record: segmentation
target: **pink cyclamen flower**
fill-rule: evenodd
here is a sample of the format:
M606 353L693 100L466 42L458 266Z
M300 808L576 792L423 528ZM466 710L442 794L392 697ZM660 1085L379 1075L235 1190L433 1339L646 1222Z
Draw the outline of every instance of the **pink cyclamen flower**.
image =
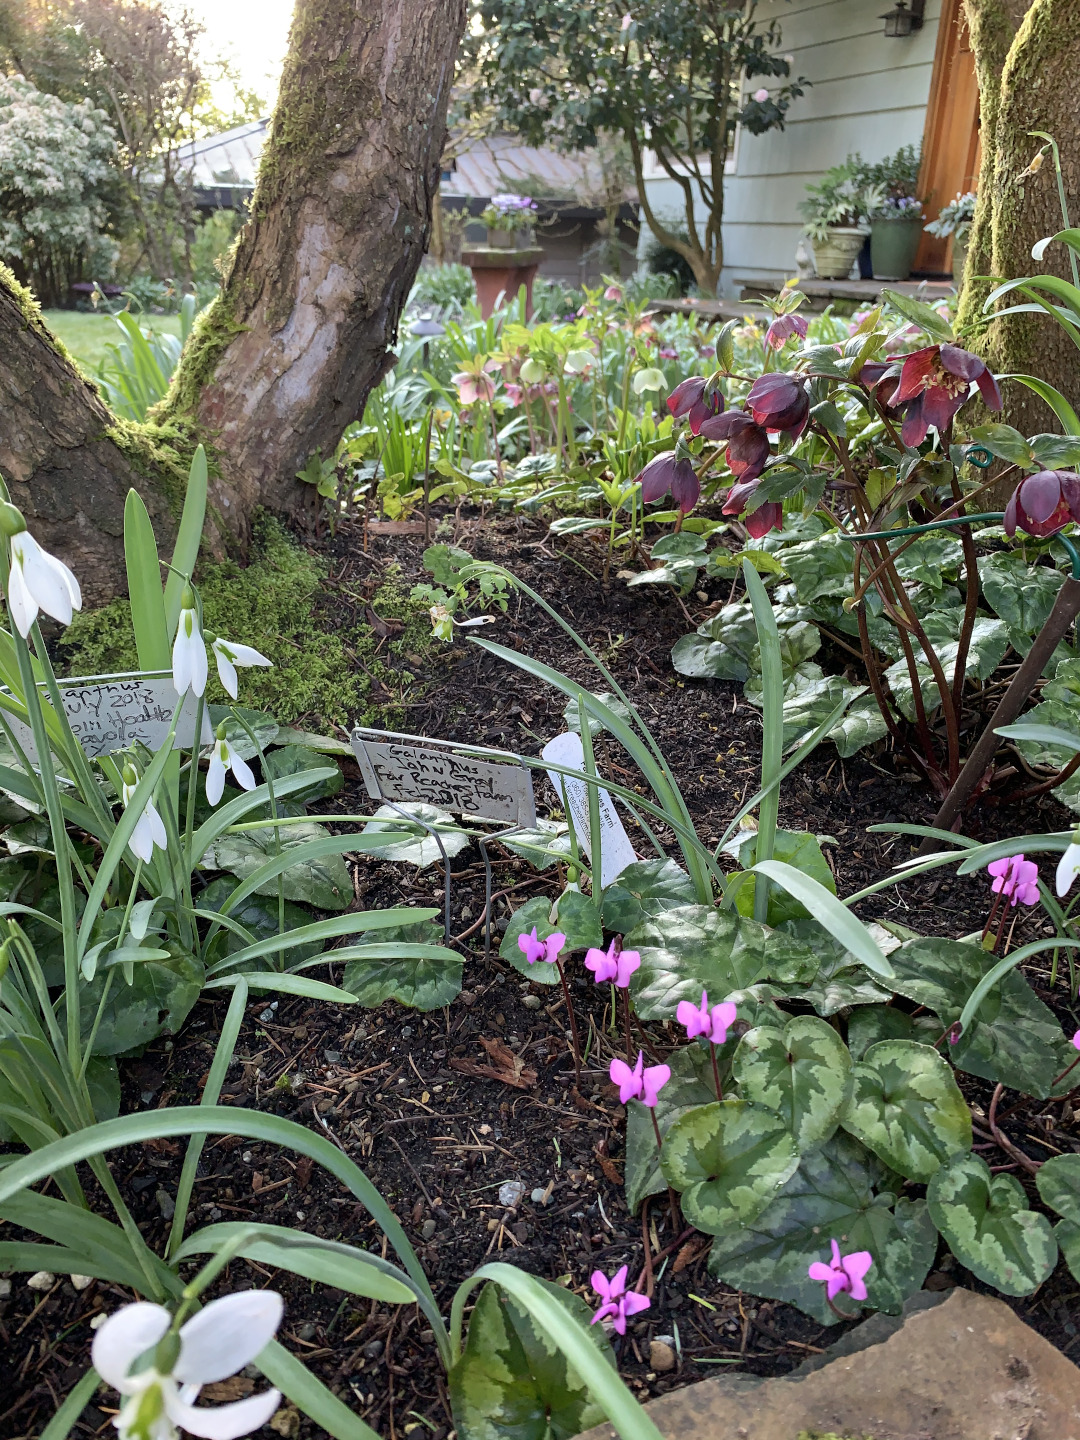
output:
M831 1302L838 1293L850 1293L852 1299L861 1302L867 1300L867 1290L863 1279L873 1265L873 1258L870 1252L855 1252L845 1257L841 1255L838 1242L834 1239L831 1243L832 1251L831 1265L816 1261L809 1266L808 1274L810 1279L826 1284L826 1295Z
M614 1330L620 1335L625 1335L628 1318L651 1307L651 1302L647 1296L626 1290L628 1267L624 1264L610 1280L599 1270L594 1271L591 1277L591 1285L602 1302L589 1323L595 1324L610 1317Z
M625 1105L632 1099L640 1099L648 1109L656 1106L658 1093L671 1077L670 1066L662 1065L644 1068L644 1054L640 1052L633 1070L621 1059L612 1059L609 1069L609 1075L612 1082L619 1087L619 1099Z
M639 953L635 951L624 951L618 948L618 942L613 940L606 952L596 948L591 948L586 952L585 967L593 972L596 983L613 982L617 988L627 988L632 974L639 968L641 962Z
M727 1038L727 1032L737 1017L737 1006L730 1002L723 1002L709 1008L707 992L703 989L700 1006L685 1000L678 1003L676 1014L677 1021L686 1028L688 1040L704 1034L713 1044L723 1044Z
M1071 1044L1080 1052L1080 1029L1078 1029L1072 1038Z
M1031 905L1039 901L1038 878L1038 868L1035 862L1026 861L1022 853L1011 857L1004 857L987 865L988 872L995 877L991 887L994 894L1004 895L1012 907L1018 904Z
M530 965L539 961L550 964L555 963L566 941L566 935L557 931L542 941L538 937L535 925L530 934L521 934L518 938L518 946Z
M766 330L765 342L771 349L779 351L793 334L801 338L805 338L808 331L808 319L794 314L777 315Z

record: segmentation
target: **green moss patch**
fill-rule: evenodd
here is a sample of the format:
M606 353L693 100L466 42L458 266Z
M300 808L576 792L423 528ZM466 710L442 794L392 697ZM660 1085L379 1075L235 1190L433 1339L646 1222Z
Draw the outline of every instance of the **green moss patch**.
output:
M416 675L435 653L425 606L409 599L408 586L391 570L370 603L379 617L404 624L400 634L380 645L365 618L360 596L344 596L327 587L327 561L299 547L280 523L266 514L257 517L249 564L245 568L232 561L204 563L197 573L206 630L255 647L274 662L273 668L241 670L239 703L268 710L279 722L325 730L357 721L392 728L402 723L404 704L417 698L421 687ZM63 673L79 676L138 669L128 600L116 600L106 607L77 615L61 641L60 659ZM227 703L212 665L207 697L213 703Z

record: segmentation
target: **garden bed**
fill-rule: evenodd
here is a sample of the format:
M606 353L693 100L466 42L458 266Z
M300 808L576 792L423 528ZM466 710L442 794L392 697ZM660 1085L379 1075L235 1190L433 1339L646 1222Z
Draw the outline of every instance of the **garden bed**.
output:
M572 982L589 1054L578 1092L558 989L532 985L495 955L482 955L483 866L474 847L453 860L453 935L468 957L462 993L452 1006L424 1015L389 1002L376 1012L289 999L251 1001L222 1103L267 1109L301 1121L340 1144L381 1190L407 1229L444 1310L455 1286L486 1258L499 1257L586 1294L590 1272L629 1264L633 1281L643 1264L642 1217L628 1215L621 1184L625 1119L606 1072L612 1050L605 988ZM668 759L704 840L717 840L760 774L761 715L731 682L680 680L668 660L673 643L728 600L731 582L709 579L687 597L602 583L603 551L580 538L553 540L540 520L485 518L467 510L438 536L507 566L539 591L592 644L637 706ZM735 1293L707 1273L708 1237L673 1234L666 1204L654 1198L647 1211L655 1281L653 1305L619 1346L620 1371L642 1399L713 1373L715 1368L783 1375L838 1336L790 1306ZM387 1308L280 1274L272 1282L287 1297L282 1339L381 1434L447 1434L452 1423L441 1373L415 1307ZM930 823L935 802L912 772L897 768L884 742L845 761L824 744L782 786L780 824L832 837L823 847L842 897L880 878L912 849L910 839L866 832L871 824ZM533 753L564 727L562 696L462 640L423 664L407 702L390 711L395 729ZM36 1436L84 1365L92 1316L131 1297L100 1281L77 1293L66 1280L41 1293L16 1275L0 1315L0 1434ZM369 1247L379 1236L362 1207L309 1163L234 1137L210 1138L202 1157L192 1219L262 1219ZM204 995L179 1035L122 1064L124 1111L198 1101L225 1006ZM939 871L863 902L860 918L898 920L920 933L958 936L981 928L988 908L987 878ZM423 578L419 537L372 538L364 554L358 525L321 543L330 566L324 615L331 626L341 623L340 594L351 606L375 597L393 560L405 581ZM150 1244L162 1240L184 1152L181 1142L159 1140L115 1156L113 1169ZM512 595L509 612L485 633L594 687L596 679L566 636L525 600ZM441 873L362 857L349 863L360 907L440 903ZM1080 1133L1069 1107L1032 1101L1005 1125L1009 1140L1036 1159L1080 1149ZM979 841L1067 826L1066 813L1047 796L1014 808L994 794L965 819L965 832ZM1050 1281L1013 1309L1064 1352L1075 1356L1074 1285L1062 1262ZM503 923L523 900L563 889L558 866L540 873L504 854L495 863L496 918ZM1070 1034L1076 1026L1062 987L1046 989L1047 958L1024 973ZM345 761L346 787L323 811L327 819L366 808L357 767ZM637 782L617 747L597 743L600 771L631 786ZM961 1283L983 1290L941 1247L946 1262L927 1279L929 1289ZM1053 933L1037 908L1022 915L1014 943ZM234 1261L226 1289L269 1282L265 1271ZM985 1111L992 1086L960 1073L965 1098ZM314 1437L317 1427L285 1411L278 1433ZM109 1415L89 1408L76 1434L103 1432ZM675 1039L675 1026L646 1025L665 1053ZM500 1200L499 1187L516 1180L525 1187L517 1205ZM321 716L277 717L316 730ZM987 1149L988 1164L1009 1167L1012 1157ZM677 1338L676 1368L660 1370ZM541 811L554 797L538 782Z

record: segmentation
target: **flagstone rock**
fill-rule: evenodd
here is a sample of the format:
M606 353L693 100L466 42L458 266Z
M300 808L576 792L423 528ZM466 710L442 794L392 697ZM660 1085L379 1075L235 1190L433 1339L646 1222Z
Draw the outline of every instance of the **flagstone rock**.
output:
M903 1316L876 1315L787 1378L760 1380L727 1376L708 1379L659 1398L645 1408L668 1440L793 1440L803 1431L887 1440L1080 1440L1080 1369L997 1300L957 1288L943 1294L922 1292L910 1301ZM580 1440L611 1440L615 1432L607 1425L586 1432Z

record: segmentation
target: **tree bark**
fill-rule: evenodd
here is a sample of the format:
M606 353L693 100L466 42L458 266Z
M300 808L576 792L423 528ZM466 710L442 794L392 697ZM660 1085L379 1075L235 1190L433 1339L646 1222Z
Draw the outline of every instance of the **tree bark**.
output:
M972 233L960 312L961 324L978 322L990 285L972 278L980 274L1004 281L1043 271L1071 278L1066 247L1052 246L1040 264L1032 260L1031 249L1037 240L1063 228L1055 175L1049 156L1036 175L1024 174L1041 143L1029 133L1038 129L1053 134L1061 149L1066 192L1074 203L1080 195L1080 119L1071 94L1080 55L1080 9L1075 0L1037 0L1027 8L1023 0L965 0L980 83L983 141L978 211ZM980 347L994 371L1031 373L1044 377L1070 398L1080 393L1080 353L1061 327L1048 316L1024 315L992 321ZM1048 407L1022 385L1006 385L1006 419L1025 434L1059 427ZM1006 296L1003 307L1015 300Z
M18 489L39 539L89 580L86 597L93 603L123 589L119 527L124 493L133 483L165 530L178 509L178 475L187 471L177 450L204 441L211 456L210 541L214 548L245 547L256 506L295 514L307 494L294 475L316 449L328 455L391 363L398 319L428 241L456 51L466 21L466 0L298 0L279 95L252 205L221 294L197 324L166 399L148 428L119 425L0 276L0 396L16 404L41 381L63 405L42 405L14 426L6 403L0 464Z

